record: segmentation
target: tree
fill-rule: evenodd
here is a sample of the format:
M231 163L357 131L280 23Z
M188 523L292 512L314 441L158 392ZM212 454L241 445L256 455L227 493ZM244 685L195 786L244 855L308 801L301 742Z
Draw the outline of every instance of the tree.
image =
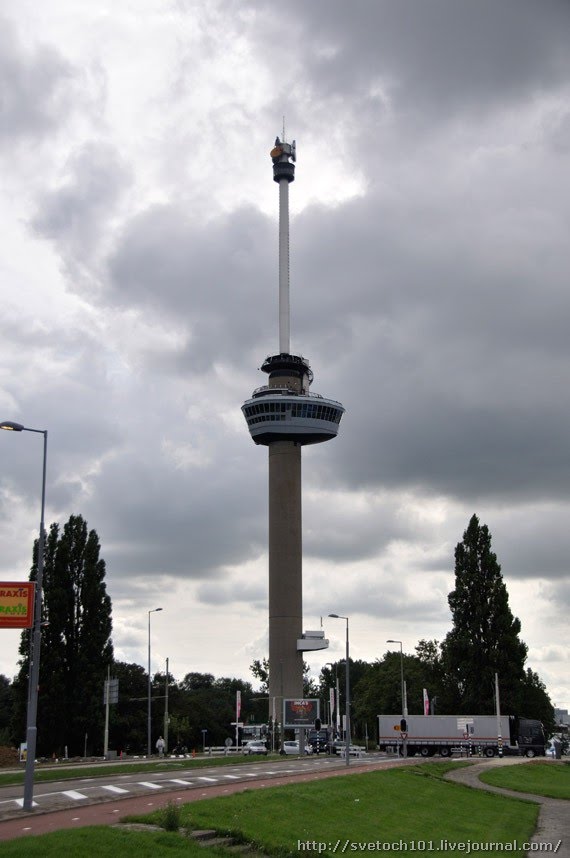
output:
M326 720L330 692L330 688L336 688L337 678L340 695L340 705L341 725L345 710L345 693L346 683L345 660L334 663L330 668L326 664L320 671L320 691L322 720ZM369 674L373 666L362 660L356 660L350 659L350 673L349 671L351 706L351 716L350 720L352 737L365 734L360 732L361 718L365 718L362 714L362 707L359 707L359 691L363 678ZM334 720L336 724L336 714Z
M421 641L416 648L417 655L400 654L399 650L388 651L381 660L369 665L358 682L354 684L353 719L356 727L360 726L360 735L362 735L362 725L374 731L377 726L377 715L382 714L401 714L403 710L402 703L402 663L406 688L407 708L409 714L423 714L423 689L427 688L432 699L439 696L437 641Z
M110 706L110 716L109 739L111 748L128 753L141 753L146 752L147 737L148 699L148 675L144 668L137 664L117 661L113 664L111 671L112 677L119 680L119 688L118 703Z
M13 705L13 699L14 693L12 685L7 677L0 673L0 745L7 745L11 743L10 726L12 717Z
M263 660L255 659L250 666L250 670L253 675L261 684L259 690L260 693L268 694L269 670L269 662L268 658L264 658Z
M495 711L494 694L496 672L499 676L501 709L511 715L520 712L527 647L519 637L521 625L510 609L507 591L496 556L491 549L491 538L487 525L480 525L477 516L473 515L463 536L455 551L455 588L449 595L448 600L452 615L453 626L442 645L442 652L447 684L447 707L461 714L487 714Z
M207 730L207 743L213 745L222 745L226 738L235 736L236 706L237 691L241 692L241 705L240 722L267 722L267 701L254 696L251 683L238 679L226 677L215 678L212 674L204 674L193 672L187 674L179 685L181 693L169 709L171 716L172 735L170 744L176 743L192 748L200 748L203 740L202 730Z
M61 532L58 524L52 524L46 540L44 562L42 621L44 625L40 662L40 682L38 702L38 734L37 747L39 755L61 755L66 747L70 755L83 754L86 735L102 749L104 716L103 689L108 667L113 661L111 602L105 586L105 562L100 557L100 545L96 530L89 531L83 517L72 515ZM22 634L20 669L14 689L18 700L19 734L23 736L29 662L29 631ZM30 580L37 579L38 541L34 545Z
M556 731L555 717L554 708L547 692L545 685L536 673L527 667L522 684L522 703L518 715L539 719L543 724L547 735L552 736Z
M261 684L259 689L260 693L268 694L269 672L269 660L263 657L263 660L255 659L250 666L250 671ZM318 683L309 676L310 668L307 662L303 659L303 698L313 698L318 696L320 691Z

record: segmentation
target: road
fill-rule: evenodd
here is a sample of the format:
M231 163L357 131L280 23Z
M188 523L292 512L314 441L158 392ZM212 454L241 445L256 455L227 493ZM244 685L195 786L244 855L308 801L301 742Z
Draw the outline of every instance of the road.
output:
M30 812L30 816L76 807L137 797L185 791L204 791L207 787L247 784L290 776L331 773L336 770L377 767L380 762L386 762L385 755L369 754L362 758L352 760L349 767L339 757L317 756L300 759L292 757L282 759L223 766L199 768L190 766L162 772L145 773L134 763L132 772L115 774L110 766L103 777L77 778L77 772L73 772L73 780L62 780L45 783L36 783L34 791L34 810ZM22 809L22 786L0 787L0 820L23 818L28 815Z

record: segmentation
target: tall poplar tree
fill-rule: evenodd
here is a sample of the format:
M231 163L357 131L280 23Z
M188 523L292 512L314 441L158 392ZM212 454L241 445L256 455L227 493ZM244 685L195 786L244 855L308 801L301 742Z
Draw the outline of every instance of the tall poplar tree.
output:
M83 755L86 743L90 749L102 750L104 725L103 688L108 666L113 662L111 600L106 591L104 560L100 558L100 543L95 529L89 531L83 517L72 515L61 531L57 523L51 525L45 544L43 584L42 638L37 722L38 726L37 753L43 756L62 755L66 747L70 755ZM29 632L23 632L20 648L20 671L15 683L17 702L16 716L19 722L15 730L24 736L30 637ZM37 579L38 541L35 542L30 580Z
M491 549L491 536L486 525L480 525L478 517L473 514L462 540L455 549L455 588L448 596L453 624L442 645L443 661L451 706L460 714L491 714L495 711L494 692L496 672L499 678L501 710L509 715L521 713L525 661L527 656L527 646L520 640L521 622L511 613L507 591L496 556Z

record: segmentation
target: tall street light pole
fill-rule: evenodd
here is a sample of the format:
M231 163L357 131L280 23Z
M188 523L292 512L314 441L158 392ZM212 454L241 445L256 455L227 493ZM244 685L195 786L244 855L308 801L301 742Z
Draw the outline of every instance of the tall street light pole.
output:
M345 726L346 730L345 737L345 749L346 765L349 766L350 762L350 690L349 667L349 617L329 613L329 617L342 619L346 620L346 666L345 677L346 681L345 690L345 708L346 712L345 719Z
M407 710L405 690L403 660L403 646L402 641L390 639L386 643L395 643L399 644L400 648L401 677L401 695L402 717L405 719L407 715ZM403 740L403 748L404 756L407 756L407 748L405 740Z
M164 610L160 607L148 611L148 702L147 725L147 755L150 759L151 753L151 675L151 624L150 617L152 613Z
M28 688L27 721L26 739L27 745L23 805L23 810L30 811L33 807L34 773L37 738L37 715L42 621L41 617L45 535L44 521L47 451L48 431L26 427L21 424L10 421L5 421L0 424L1 429L18 432L27 431L43 435L43 457L40 528L38 546L37 571L33 626L31 640Z
M331 725L336 733L340 733L340 717L339 712L340 698L339 687L338 668L336 664L330 663L326 663L325 666L331 666L334 670L335 683L336 697L335 712L336 730L334 725ZM331 711L331 723L332 721L332 713Z

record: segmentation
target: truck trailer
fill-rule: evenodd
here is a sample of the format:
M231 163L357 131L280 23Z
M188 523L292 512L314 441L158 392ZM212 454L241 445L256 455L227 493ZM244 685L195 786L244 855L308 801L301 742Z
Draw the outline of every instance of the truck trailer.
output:
M495 715L408 715L404 718L400 715L378 715L379 735L378 746L380 750L398 752L404 745L408 756L418 755L428 757L437 754L448 758L452 753L481 754L487 757L492 757L500 753L532 757L545 754L546 741L541 721L505 715L500 717L500 729Z

